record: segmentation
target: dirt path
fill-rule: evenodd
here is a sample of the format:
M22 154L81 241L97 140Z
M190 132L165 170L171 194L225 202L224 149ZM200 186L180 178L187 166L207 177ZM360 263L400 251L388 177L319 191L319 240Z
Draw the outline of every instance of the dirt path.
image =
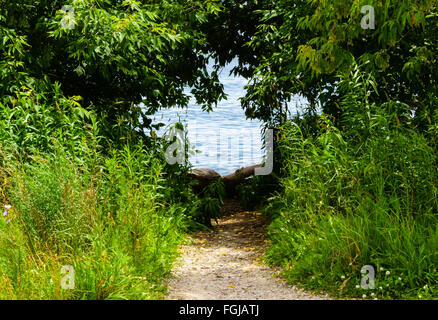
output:
M262 261L262 256L266 248L265 237L267 222L260 213L243 211L235 202L227 202L223 209L226 213L225 217L219 220L219 224L211 231L199 232L191 236L190 244L181 247L181 257L175 266L173 278L169 282L169 299L178 300L285 300L308 299L326 299L327 297L314 296L292 286L288 286L279 278L275 277L275 271L266 266Z

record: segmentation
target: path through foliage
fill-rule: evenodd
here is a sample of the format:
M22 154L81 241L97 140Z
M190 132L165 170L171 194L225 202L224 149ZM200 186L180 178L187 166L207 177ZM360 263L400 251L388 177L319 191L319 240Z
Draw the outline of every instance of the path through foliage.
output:
M273 300L326 299L326 296L316 296L305 292L293 286L287 285L281 278L277 277L278 273L263 263L263 254L267 247L265 236L268 223L261 213L245 211L233 202L228 201L224 206L225 215L214 224L214 230L197 232L188 239L189 243L181 247L181 257L177 263L174 272L174 276L170 281L169 286L170 294L168 298L178 300Z

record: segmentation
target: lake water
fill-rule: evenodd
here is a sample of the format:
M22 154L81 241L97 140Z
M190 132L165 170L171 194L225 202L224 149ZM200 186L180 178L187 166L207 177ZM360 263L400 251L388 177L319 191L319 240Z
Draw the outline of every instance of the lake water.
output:
M163 109L154 116L156 123L161 122L167 125L158 131L159 136L163 135L167 126L176 123L180 120L187 127L189 143L199 152L189 157L190 162L194 168L207 168L215 170L222 175L231 173L243 166L260 163L263 157L261 133L261 122L256 120L247 120L238 99L245 94L244 86L246 85L246 79L230 76L231 65L222 70L220 79L228 96L228 100L222 100L214 110L209 113L202 111L201 107L192 100L188 107L183 109L177 108Z
M168 126L180 121L185 125L188 131L188 137L190 144L200 152L188 158L194 168L207 168L215 170L222 175L232 173L241 167L261 163L264 155L262 148L261 121L247 119L241 107L239 99L245 95L244 85L248 82L243 78L230 76L229 73L233 66L232 64L223 69L220 75L220 79L228 96L227 100L220 101L217 107L210 113L205 112L192 100L188 107L184 109L180 108L163 109L155 115L155 123L161 122L167 124L158 133L159 137L164 134Z

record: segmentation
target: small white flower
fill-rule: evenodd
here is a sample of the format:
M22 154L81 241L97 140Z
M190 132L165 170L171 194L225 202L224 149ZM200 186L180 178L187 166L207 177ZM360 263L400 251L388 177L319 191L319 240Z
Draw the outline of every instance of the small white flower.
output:
M12 207L9 205L4 205L5 211L3 213L3 217L7 217L8 213L8 209L9 211Z
M386 275L390 275L390 271L386 271L385 275L386 273Z
M418 295L418 299L419 297L421 300L422 296L423 295Z
M356 288L359 289L361 287L358 285L356 285Z
M380 267L380 271L384 271L384 268L382 267Z
M378 288L381 290L383 290L383 287L381 286Z
M345 276L343 275L342 274L341 279L345 279Z
M389 284L386 284L386 287L389 287Z
M376 294L372 293L371 292L371 296L374 296Z
M428 286L427 285L427 284L422 288L426 290Z
M366 298L367 297L365 293L364 295L363 293L362 298Z
M374 300L378 300L377 296L375 299L374 297Z
M401 281L403 279L400 277L398 277L398 280Z

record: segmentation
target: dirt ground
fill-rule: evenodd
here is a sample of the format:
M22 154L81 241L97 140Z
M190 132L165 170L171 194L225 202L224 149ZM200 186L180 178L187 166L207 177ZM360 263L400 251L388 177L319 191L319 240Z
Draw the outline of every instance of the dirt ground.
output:
M328 296L318 296L307 293L293 286L287 285L284 280L277 276L278 270L272 269L262 262L262 257L267 247L265 237L268 221L258 212L244 211L236 202L228 201L224 206L224 216L217 225L213 222L214 227L213 231L206 231L198 232L190 236L188 244L181 247L181 257L176 263L173 276L169 282L169 299L176 300L303 300L328 299Z

